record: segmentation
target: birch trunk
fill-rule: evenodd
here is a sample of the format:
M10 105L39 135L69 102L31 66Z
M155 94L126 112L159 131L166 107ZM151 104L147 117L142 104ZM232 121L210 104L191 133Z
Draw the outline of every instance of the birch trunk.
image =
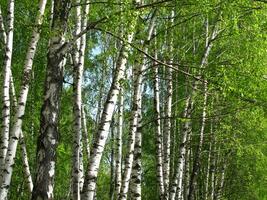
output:
M29 191L31 194L33 187L33 183L28 160L27 151L25 142L23 133L21 130L20 137L20 145L22 154L23 166L24 174ZM14 111L16 109L17 105L17 100L16 96L14 83L13 79L12 72L10 72L11 76L10 77L10 81L11 93L14 107Z
M189 134L188 132L187 140L186 149L185 166L185 170L184 168L185 172L184 178L183 191L183 195L184 199L187 199L189 193L190 179L191 162L191 153L192 155L191 150L192 152L190 144L192 135L192 132L190 132Z
M177 189L178 195L178 200L180 200L182 197L181 189L184 170L184 164L185 146L188 130L191 129L191 123L186 121L182 131L182 139L179 150L179 156L177 169L170 193L170 200L174 200L176 191ZM206 63L211 50L213 45L213 41L214 41L218 34L217 26L215 25L213 29L211 37L207 39L207 34L206 37L206 46L201 60L199 69L202 70L205 68ZM193 99L192 99L195 95L199 80L194 80L192 92L191 93L187 99L187 102L191 101L190 102L190 106L186 106L184 118L190 119L191 117L191 112L193 108L193 103L194 105ZM202 78L199 75L198 78ZM188 103L185 104L188 105Z
M132 117L136 117L136 129L134 133L132 132L135 136L134 145L133 149L131 149L133 153L133 163L131 167L132 167L132 171L131 182L132 180L131 187L132 199L140 199L141 197L141 147L142 143L141 126L141 117L142 95L142 70L145 68L142 66L137 66L134 70L135 83L134 84L134 95L139 95L134 101L132 106L134 107L136 103L136 109L135 107L132 111L136 113L136 115ZM127 164L127 160L126 162L126 167L130 166L128 165ZM131 139L133 139L133 135ZM138 91L135 90L140 90ZM124 181L123 184L124 186Z
M80 195L82 180L83 172L82 168L83 164L81 159L82 157L81 153L82 135L82 118L81 114L82 98L82 83L83 67L84 67L80 61L81 43L81 38L78 38L73 48L72 56L73 60L74 76L73 93L74 91L73 105L74 123L73 127L74 133L73 137L74 141L73 151L73 155L72 178L72 200L80 200ZM74 35L77 35L81 30L81 6L76 6L75 11L75 18L76 25ZM80 0L76 0L76 4L81 4Z
M140 117L141 111L140 113L141 107L141 95L142 89L141 91L142 85L142 70L140 65L138 65L134 67L134 90L132 104L132 117L130 127L129 138L128 136L127 154L125 160L125 170L123 174L122 186L120 195L119 199L122 200L126 200L129 188L129 185L131 177L133 163L136 134L138 125L138 120L141 116Z
M124 44L121 49L119 55L115 70L114 76L104 107L101 117L100 122L95 140L91 152L91 157L89 161L88 167L85 179L85 183L83 189L82 200L93 200L94 198L95 190L99 167L104 148L109 131L111 121L117 100L120 88L120 83L124 78L124 73L126 66L128 56L129 46L128 44ZM127 42L131 43L133 38L133 31L127 35ZM135 21L131 25L133 30L135 26Z
M215 156L216 150L216 146L215 146L216 144L215 137L216 136L212 135L213 139L213 143L214 142L212 146L213 146L211 153L211 163L210 170L211 176L211 180L210 185L211 183L210 199L213 200L215 199L215 185L216 185L215 183L216 179L215 175L216 165L216 154Z
M196 150L194 163L193 164L193 169L190 180L190 185L189 189L188 200L192 200L194 197L194 192L196 188L196 179L199 171L200 165L200 155L202 151L203 141L205 128L206 120L207 99L207 90L208 88L206 80L204 83L204 95L203 106L202 117L202 121L200 133L199 142Z
M172 79L172 68L168 68L167 71L167 101L166 112L165 116L166 116L165 126L163 139L164 141L164 163L163 168L164 182L165 193L164 194L164 199L167 200L169 199L169 187L170 167L170 160L171 136L171 129L172 123L171 125L172 105L173 86ZM170 61L172 65L173 59L173 34L171 34L170 48L169 50L172 57ZM171 14L171 26L173 25L174 21L174 11L172 11Z
M196 150L194 163L193 164L193 168L192 173L190 179L189 191L188 196L188 200L192 200L194 197L194 193L196 185L196 177L197 177L200 166L200 155L202 151L203 141L205 127L206 121L206 115L207 97L207 93L208 87L207 82L205 79L203 84L204 88L204 98L203 103L202 120L200 134L199 142ZM209 40L209 29L208 18L206 21L206 43L205 45L206 51L204 54L202 61L201 60L200 70L202 70L207 66L205 66L207 62L209 53L211 49L212 45ZM214 36L215 30L214 28L214 31L212 35L212 39L214 39L215 35Z
M39 8L38 13L36 19L36 25L33 30L31 40L28 49L24 65L23 80L18 101L18 105L15 112L14 120L14 124L11 130L10 135L11 135L5 160L4 170L2 172L0 192L0 198L1 200L6 198L11 179L16 151L19 137L20 133L21 133L22 121L25 111L26 102L29 88L30 76L32 68L33 60L36 50L37 45L40 35L40 31L39 26L41 26L45 8L46 4L46 0L41 0L39 3Z
M164 197L164 187L163 168L163 158L162 151L163 153L162 144L163 144L162 139L161 125L160 114L160 103L159 84L159 76L158 67L156 64L154 72L155 73L154 82L154 104L156 116L155 124L156 126L156 147L157 173L157 178L159 189L160 195L160 199L162 200ZM154 56L157 58L157 55Z
M187 121L183 124L182 131L181 140L179 148L179 156L176 169L175 176L174 176L172 185L170 189L170 200L175 200L176 194L177 191L177 199L180 200L181 200L183 196L182 193L182 182L184 174L185 159L186 149L187 138L189 133L191 132L191 120ZM188 119L192 118L191 117L191 113L193 108L193 102L190 95L189 95L186 100L186 104L183 116L183 118Z
M81 104L82 108L81 112L82 112L82 127L84 135L83 140L85 144L86 154L89 161L90 152L90 148L89 144L87 128L86 121L84 106L82 105ZM84 30L87 26L88 22L87 17L89 13L89 0L84 0L85 5L86 4L84 9L82 11L81 26L81 30ZM79 64L84 67L85 54L86 46L86 34L85 34L81 37L80 52L80 62Z
M83 34L81 37L79 53L79 62L80 68L79 66L81 79L80 81L82 86L82 79L84 67L85 60L86 40L86 34ZM83 155L83 150L82 135L83 135L82 130L83 127L82 126L83 120L81 116L81 130L80 135L81 133L80 150L80 155L79 157L81 177L80 182L80 194L81 192L83 187L84 181L84 174ZM84 8L81 13L82 14L81 19L81 30L82 30L86 29L88 22L87 17L89 13L89 0L84 0L85 5ZM90 154L88 136L86 124L86 119L84 119L85 124L84 128L85 126L84 132L85 130L85 137L83 140L85 140L85 147L87 152L88 160ZM83 114L82 101L82 97L81 98L80 112L82 116Z
M69 0L63 1L64 0L54 1L54 6L52 28L53 34L50 39L47 57L47 68L44 92L44 101L41 109L40 126L40 133L37 146L37 173L32 195L32 200L47 200L53 199L53 194L55 170L56 154L56 148L58 144L58 139L59 135L58 131L59 115L60 102L63 79L63 67L65 63L64 53L58 53L59 49L65 41L65 35L67 27L67 23L70 4Z
M142 164L141 160L142 152L142 123L141 125L142 117L142 97L143 87L142 83L143 79L143 70L144 72L146 66L145 61L146 63L146 57L144 56L141 64L139 73L137 70L137 76L141 76L135 78L139 79L138 78L140 79L138 84L139 84L140 95L137 107L138 116L137 123L136 135L135 135L134 156L133 170L132 179L132 186L131 190L132 194L132 199L137 200L141 200L141 184ZM148 28L148 33L147 38L145 42L143 42L144 52L148 54L148 49L145 45L149 42L152 36L152 34L154 30L156 17L155 16L155 11L153 15Z
M122 178L122 143L123 125L123 120L124 102L123 89L121 86L119 94L118 117L118 123L116 139L116 146L117 144L116 151L116 170L115 175L116 173L115 188L115 192L114 199L117 199L120 193Z
M10 87L10 77L11 65L13 46L13 40L14 18L14 0L9 0L8 3L7 25L7 29L5 45L5 52L3 74L4 74L3 81L3 88L2 93L3 97L2 108L2 126L1 130L0 147L0 164L1 168L4 165L7 152L9 139L10 119L10 93L9 95Z
M115 147L116 149L115 142L115 136L113 136L117 133L115 133L115 129L114 124L115 126L114 120L111 126L111 152L110 159L111 157L110 162L110 187L109 196L110 200L113 200L114 198L115 175L116 175L115 172L116 163L115 156Z
M142 128L141 124L142 116L141 110L140 110L138 115L139 115L137 128L136 133L134 151L134 155L133 170L131 179L132 179L131 191L132 197L131 199L136 200L141 200L141 187L142 165L141 161L142 153ZM141 104L140 107L141 109Z
M207 166L206 173L205 187L204 200L208 200L209 189L210 173L210 164L211 156L212 142L210 142L208 154Z
M225 171L227 163L225 158L224 160L223 158L223 165L222 167L220 177L221 175L220 180L220 182L218 186L217 192L215 198L215 200L219 200L222 199L222 193L224 185L225 177Z
M0 32L2 35L2 41L4 45L5 46L6 46L7 38L6 32L5 31L4 22L2 14L1 5L0 8Z
M85 150L85 154L87 159L89 160L90 156L90 148L88 136L87 124L86 119L85 109L84 107L86 106L82 105L82 122L83 138Z

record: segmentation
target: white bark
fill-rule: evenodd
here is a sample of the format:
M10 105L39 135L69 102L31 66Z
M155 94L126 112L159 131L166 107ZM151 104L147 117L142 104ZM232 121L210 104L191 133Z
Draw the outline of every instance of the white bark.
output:
M226 160L225 158L221 160L223 161L222 168L220 174L220 183L219 183L215 199L218 200L222 199L222 194L224 185L225 177L225 172L227 164Z
M3 41L2 41L5 47L6 45L7 39L7 35L6 34L4 25L3 20L4 22L2 14L1 5L0 7L0 32L2 35L2 37Z
M137 103L137 115L138 115L136 132L135 135L134 156L132 177L132 186L131 190L132 194L132 199L137 200L141 200L141 182L142 164L141 160L142 150L142 123L141 125L142 117L142 101L143 83L142 85L143 79L143 71L145 70L146 66L146 58L147 57L143 56L141 66L137 67L136 72L136 84L140 85L138 87L140 95L139 100L135 103ZM155 13L151 20L148 29L148 33L146 41L143 42L144 50L145 53L148 53L148 48L144 45L146 45L146 42L150 41L155 25Z
M185 159L185 168L184 181L183 179L184 183L182 184L183 186L183 191L182 191L184 199L187 199L189 193L190 179L191 162L191 160L192 150L190 145L192 134L192 132L189 132L187 136L186 152Z
M63 80L63 70L65 63L65 54L58 53L59 50L65 42L65 36L67 29L67 24L70 5L70 1L66 0L54 1L54 9L53 20L51 29L53 34L51 34L48 50L47 59L47 63L45 84L43 102L40 117L40 134L38 138L37 149L37 165L35 181L31 199L35 200L54 199L54 183L55 173L56 151L59 135L58 131L60 102Z
M138 123L138 119L140 118L140 114L141 98L141 90L142 84L141 67L142 66L138 65L134 67L134 91L132 105L132 117L131 121L129 137L128 140L127 153L125 161L125 170L123 174L122 186L120 195L119 199L124 200L128 199L127 198L127 194L129 189L129 185L131 177L132 169L134 154L134 150L136 135Z
M133 170L131 179L132 179L131 191L132 199L135 200L141 200L141 189L142 164L141 160L142 150L142 127L141 122L142 118L142 114L140 109L138 116L139 114L138 122L135 139L134 153ZM140 107L141 109L141 106Z
M88 160L89 160L90 156L90 148L88 134L86 118L85 109L84 107L86 106L82 105L82 121L83 137L84 145L83 145L85 150L85 154Z
M81 108L82 104L82 84L83 66L80 62L80 54L81 42L81 38L77 39L72 51L74 74L74 83L73 87L74 97L73 99L74 123L73 127L74 131L73 140L74 138L73 155L72 178L72 200L80 200L80 190L82 189L81 185L83 173L82 167L83 167L81 158L82 130L82 115L81 117L82 112ZM81 30L81 6L76 6L75 11L75 18L76 25L74 35L78 34ZM78 5L81 3L80 0L75 1Z
M164 162L163 166L164 184L165 191L164 194L164 198L165 200L169 199L169 187L170 167L170 149L171 131L172 123L171 125L172 105L173 86L172 79L172 68L168 68L167 71L167 101L166 112L165 117L166 115L165 128L163 134L164 134L163 138L164 144ZM171 38L169 50L172 57L173 56L173 34L171 34ZM174 11L172 11L171 14L171 25L173 25L174 19ZM173 58L170 61L172 65L173 59Z
M182 184L184 173L185 157L186 149L187 137L188 135L191 131L191 121L187 121L183 124L181 140L179 148L179 156L176 169L175 176L174 176L172 185L170 189L170 200L175 200L176 194L177 191L177 199L180 200L181 200L183 196L182 193ZM183 116L185 119L191 117L192 107L193 107L193 103L191 99L191 96L188 96L186 100L186 104Z
M22 155L23 165L24 174L29 191L31 193L33 188L33 184L32 177L30 172L30 168L28 160L27 151L25 142L23 133L21 130L20 137L20 142ZM14 85L12 73L10 73L11 75L10 79L11 93L14 107L16 110L17 104L17 100L15 91L15 87Z
M203 142L205 126L206 124L206 115L207 105L207 101L208 93L207 95L208 86L206 80L204 83L204 95L203 106L202 117L202 121L201 125L199 141L195 155L195 158L193 166L192 174L190 180L190 186L189 190L188 199L189 200L193 199L193 197L196 185L196 178L200 169L200 155L202 151Z
M116 174L115 185L115 192L114 199L117 199L120 193L121 188L122 176L122 143L123 125L123 120L124 102L124 98L123 89L121 86L119 95L118 114L118 122L116 140L116 146L117 144L116 151L116 169L115 176Z
M206 174L205 187L204 200L208 200L209 187L210 175L210 164L211 156L212 142L210 142L209 147L208 156L207 165Z
M163 145L161 128L160 111L160 103L159 84L159 76L158 67L156 64L154 71L155 75L154 80L154 104L156 115L155 126L156 124L156 156L157 164L156 162L157 170L157 178L159 189L160 195L160 199L162 200L164 196L165 191L164 190L164 186L163 167L163 154L162 156L163 149ZM155 57L157 58L156 54Z
M215 174L216 168L216 149L217 151L215 137L216 136L212 135L213 139L213 148L211 152L211 164L210 169L211 177L210 186L211 184L210 195L210 199L213 200L215 199L215 190L216 182L215 184L216 180Z
M121 80L123 80L128 56L129 46L128 44L124 44L120 50L120 54L118 59L112 84L107 97L102 114L99 126L97 133L97 137L95 141L91 152L91 156L89 162L84 185L82 199L85 200L93 200L95 192L97 176L98 176L98 171L101 159L106 141L108 135L112 117L118 97L119 92L120 88L120 84ZM127 42L131 43L133 38L133 31L127 35ZM135 22L133 22L131 29L135 29Z
M11 180L14 162L19 136L21 132L22 121L23 115L24 117L26 103L29 87L29 83L32 66L33 60L36 50L37 45L40 35L40 31L39 27L42 23L43 16L46 4L46 0L41 0L39 3L39 8L38 13L36 19L36 25L33 30L31 40L28 49L25 61L24 68L23 82L22 83L16 111L15 110L14 124L11 130L10 135L11 135L6 156L4 169L2 172L0 192L0 199L6 199Z
M33 183L31 174L28 160L27 151L25 141L24 139L23 132L21 132L20 137L20 145L22 153L23 166L24 174L24 178L25 176L27 186L30 193L32 192L33 188Z
M13 46L13 40L14 18L14 0L9 0L8 3L7 27L6 38L6 42L5 49L5 53L3 73L4 74L3 81L3 88L2 93L3 97L2 108L2 125L1 129L0 148L0 163L1 169L4 164L8 147L9 138L10 120L10 96L9 92L10 88L10 77L11 65Z
M178 200L182 199L182 183L184 171L184 166L185 146L186 140L188 132L191 128L191 123L187 121L184 125L183 127L182 134L182 138L179 150L179 156L177 170L173 181L171 190L170 191L170 200L174 200L177 189L177 196ZM213 45L213 42L217 36L219 32L218 33L217 24L213 29L212 34L210 38L206 39L206 45L200 64L200 71L204 69L209 55ZM198 85L199 79L198 80L194 80L192 92L187 99L186 106L184 118L186 118L190 119L191 117L191 110L192 112L194 102L192 98L195 96L196 90ZM188 105L188 102L190 102L190 105ZM200 76L197 77L200 78ZM189 109L186 108L188 107Z

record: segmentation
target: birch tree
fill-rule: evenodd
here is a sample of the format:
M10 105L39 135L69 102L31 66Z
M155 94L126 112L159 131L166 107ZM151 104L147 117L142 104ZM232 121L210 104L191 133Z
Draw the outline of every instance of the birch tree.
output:
M3 104L2 113L2 121L0 151L0 166L4 165L7 152L9 139L10 119L10 97L9 93L10 87L10 79L11 65L13 46L14 23L14 0L9 0L8 3L7 27L6 36L3 37L5 44L5 53L3 73L4 74L3 81L2 96L3 94L3 101L2 106ZM2 29L5 28L1 24Z
M65 54L58 51L65 41L65 37L70 6L70 2L67 0L54 1L53 19L52 28L53 34L50 39L47 57L47 69L44 92L44 99L41 111L40 134L38 139L37 152L37 171L32 196L32 200L47 199L53 199L53 194L55 170L56 154L56 148L58 144L58 139L59 135L58 131L59 113L60 101L63 78L63 68L65 60L64 58Z
M124 78L124 73L128 56L129 48L129 44L123 44L120 51L116 65L112 83L106 99L98 128L97 133L97 137L94 142L93 147L90 154L91 156L85 178L85 183L84 183L82 199L85 200L93 200L95 192L96 183L97 179L98 171L101 159L106 141L108 135L112 117L118 97L119 91L121 86L119 85ZM130 29L132 32L127 33L127 43L131 43L133 38L136 22L136 18L130 23Z
M121 188L122 176L122 144L123 126L123 118L124 104L123 87L121 87L119 92L118 111L118 121L116 139L116 165L115 170L116 168L115 177L115 192L114 199L117 199L119 196Z
M80 199L80 191L82 190L83 182L83 170L82 147L82 81L84 65L84 58L86 43L86 33L81 38L77 39L75 45L73 49L72 55L74 64L74 88L73 86L74 94L74 108L73 106L74 112L74 143L73 166L73 173L72 177L73 185L72 184L73 190L73 199ZM87 25L87 16L89 9L89 5L86 0L87 6L86 4L85 9L82 13L81 6L77 6L75 10L76 24L74 34L76 35L80 33L82 29L85 29ZM80 0L77 0L76 3L79 4L81 3Z
M18 142L21 131L22 121L23 116L24 116L27 97L29 88L30 76L32 68L33 60L36 50L37 45L40 35L40 29L38 28L42 23L42 21L46 4L46 0L41 0L39 3L39 7L36 19L36 26L33 30L31 39L26 56L24 67L23 81L21 87L20 93L18 101L18 106L16 107L14 119L14 124L12 127L10 134L10 138L8 146L7 153L5 159L5 163L2 172L2 176L0 179L1 186L0 189L0 199L6 199L11 180L14 162ZM9 76L10 79L10 73Z
M157 178L159 187L160 195L160 199L163 199L164 197L164 186L163 167L163 154L162 156L163 148L163 143L162 139L163 139L162 135L160 117L161 119L160 110L160 103L159 84L159 77L158 66L156 65L154 70L155 75L154 82L154 104L156 115L155 123L156 127L156 146L157 172ZM158 57L156 56L155 56L156 58Z
M164 188L165 192L164 193L164 197L165 199L169 199L169 187L170 167L170 156L171 130L172 126L171 122L172 108L173 85L172 78L173 80L173 72L172 68L168 68L167 71L167 77L166 75L167 81L167 97L166 112L165 117L166 115L165 127L163 139L164 151L164 162L163 166L164 184ZM172 64L174 58L173 57L173 34L171 34L170 48L169 50L171 54L171 58L170 63ZM174 23L174 11L172 11L171 14L171 18L170 22L172 26Z
M141 199L141 154L142 136L141 132L142 106L143 70L144 71L146 66L145 63L146 59L143 56L141 63L135 65L133 70L134 74L133 92L132 109L132 114L131 125L128 142L128 153L126 157L125 163L125 167L124 176L122 184L122 192L120 195L121 199L127 198L128 187L129 187L131 176L132 175L133 182L132 185L132 194L134 199ZM148 28L147 37L146 41L143 42L144 50L147 54L148 49L145 45L151 38L155 25L155 12L151 20ZM133 167L134 164L134 169Z

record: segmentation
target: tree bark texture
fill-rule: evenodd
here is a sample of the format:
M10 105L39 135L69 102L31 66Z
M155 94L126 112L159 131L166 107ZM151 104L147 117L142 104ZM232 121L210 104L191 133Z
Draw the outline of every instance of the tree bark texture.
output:
M63 81L63 67L65 63L64 54L58 52L59 49L65 41L65 36L70 6L70 0L60 0L54 2L53 18L52 25L53 36L51 36L47 57L47 67L44 94L44 101L41 109L40 126L40 133L37 146L37 171L32 196L32 200L52 200L54 197L53 193L55 173L56 153L56 149L58 144L59 134L58 130L60 101Z

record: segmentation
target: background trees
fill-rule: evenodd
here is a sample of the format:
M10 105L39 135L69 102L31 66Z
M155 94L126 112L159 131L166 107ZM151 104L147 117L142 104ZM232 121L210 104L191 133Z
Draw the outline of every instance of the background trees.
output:
M261 1L176 1L172 0L160 1L71 1L67 0L51 1L27 1L13 1L1 2L0 28L1 38L1 105L3 112L1 119L1 154L0 199L20 199L93 199L93 195L99 199L139 199L267 199L266 182L266 147L266 83L266 4ZM22 132L24 136L21 146L16 154L16 147ZM34 188L32 193L27 177L33 177ZM12 21L13 16L13 2L14 4L14 25ZM12 79L15 87L12 93ZM13 42L13 52L10 46ZM25 164L28 159L29 167Z

